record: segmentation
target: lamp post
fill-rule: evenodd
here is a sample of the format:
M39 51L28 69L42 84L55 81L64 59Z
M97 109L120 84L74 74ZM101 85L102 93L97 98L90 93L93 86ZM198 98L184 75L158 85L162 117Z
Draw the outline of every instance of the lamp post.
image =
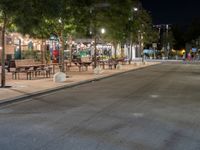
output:
M96 33L95 31L95 35L94 39L95 37L94 44L94 68L98 67L97 66L97 46L96 48L97 44L97 38Z
M132 55L133 51L132 53L133 41L132 32L133 18L134 13L138 12L138 8L137 7L133 7L131 10L131 17L129 19L130 32L129 30L130 34L129 37L130 35L130 43L129 41L130 47L130 58L132 61L133 53Z
M97 47L96 49L97 41L97 20L96 16L97 16L95 9L97 9L106 8L110 6L110 4L108 3L97 3L99 4L95 4L91 9L90 7L90 14L93 14L93 19L92 19L94 27L93 26L94 30L94 68L98 67L97 66ZM101 29L101 33L103 34L105 33L105 29ZM92 33L91 30L90 33Z
M58 20L58 22L60 25L59 41L59 42L58 46L59 44L59 59L60 71L63 72L64 72L64 51L65 41L66 41L64 36L63 33L64 27L64 23L61 18Z
M97 43L98 37L98 33L95 27L94 36L94 68L98 67L97 66ZM101 34L105 34L106 31L103 27L101 30ZM92 33L91 30L90 33Z

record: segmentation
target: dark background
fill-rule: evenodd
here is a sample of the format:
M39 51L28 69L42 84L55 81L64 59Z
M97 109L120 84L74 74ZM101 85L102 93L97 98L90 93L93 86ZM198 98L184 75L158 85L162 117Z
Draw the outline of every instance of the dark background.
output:
M198 0L187 0L187 2L186 2L179 0L141 0L143 7L149 11L153 19L153 23L156 24L174 24L185 25L190 24L190 22L194 19L199 19L200 17L200 1Z

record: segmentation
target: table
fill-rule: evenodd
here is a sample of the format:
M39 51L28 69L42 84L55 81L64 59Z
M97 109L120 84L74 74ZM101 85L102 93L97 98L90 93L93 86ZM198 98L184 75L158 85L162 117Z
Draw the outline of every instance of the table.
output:
M86 72L88 70L88 66L93 62L91 61L89 62L78 62L80 66L85 66L86 68Z
M18 79L19 77L19 73L21 72L22 73L26 73L27 75L27 80L30 79L31 81L31 77L34 76L34 72L36 77L37 74L36 73L38 68L40 67L44 68L45 66L45 64L30 64L32 65L28 64L30 65L23 64L25 65L20 65L16 66L16 70L14 71L13 72L14 76L15 74L15 78L16 80L16 75L18 72Z

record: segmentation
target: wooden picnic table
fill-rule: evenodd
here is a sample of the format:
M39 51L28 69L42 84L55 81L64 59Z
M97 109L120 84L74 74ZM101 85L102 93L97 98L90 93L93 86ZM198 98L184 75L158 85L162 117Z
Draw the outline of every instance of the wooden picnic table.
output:
M20 65L16 66L16 70L12 73L15 75L15 80L16 78L16 74L18 74L18 79L19 77L19 73L26 73L27 75L27 80L33 78L31 77L35 75L36 76L37 76L37 72L41 72L46 65L47 64L23 64L25 65ZM50 70L49 73L47 74L50 74Z

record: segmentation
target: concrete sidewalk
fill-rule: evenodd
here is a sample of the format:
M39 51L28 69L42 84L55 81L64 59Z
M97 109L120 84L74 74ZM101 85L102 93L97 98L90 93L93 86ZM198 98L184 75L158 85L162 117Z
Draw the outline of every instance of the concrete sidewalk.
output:
M145 62L147 63L143 64L140 62L136 62L129 65L123 65L122 64L121 69L111 69L113 70L108 69L102 70L102 73L98 75L95 75L91 67L90 69L89 67L88 71L81 72L75 71L70 71L66 73L69 77L66 82L60 83L55 83L53 82L53 78L45 78L34 80L15 80L9 79L6 84L12 88L1 88L0 91L0 105L18 100L25 98L32 97L30 96L46 93L64 88L66 88L86 83L115 75L129 71L145 67L152 65L158 64L160 62Z

